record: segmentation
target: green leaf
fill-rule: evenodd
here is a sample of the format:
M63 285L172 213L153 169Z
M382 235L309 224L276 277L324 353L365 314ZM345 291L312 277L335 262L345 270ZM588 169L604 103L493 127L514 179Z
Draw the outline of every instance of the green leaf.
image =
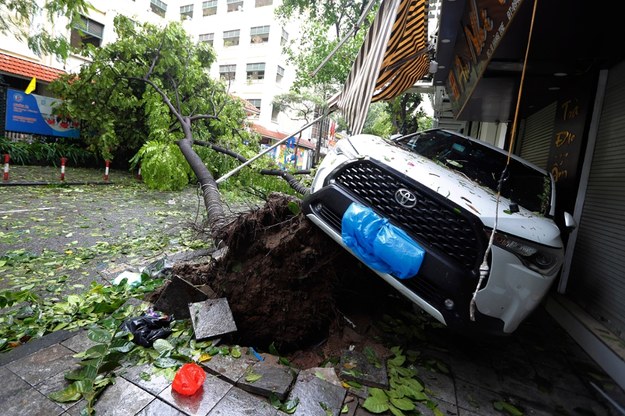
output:
M400 367L405 363L406 359L407 358L403 355L398 355L393 358L388 360L387 363L389 366Z
M237 346L233 347L232 347L230 351L230 355L234 358L240 358L242 354L240 348Z
M163 355L173 350L174 350L175 347L165 339L158 339L154 341L153 346L154 349L159 352L160 355Z
M389 407L390 412L395 416L405 416L405 414L399 409L391 405Z
M112 338L112 334L108 331L105 330L101 328L94 327L89 330L87 334L88 338L93 341L97 343L109 343Z
M288 414L292 414L295 412L300 401L298 397L294 398L296 399L289 400L284 403L279 409Z
M245 380L250 383L253 383L261 379L262 377L262 375L257 373L251 372L250 373L246 375Z
M523 412L511 404L503 401L497 401L493 403L493 407L497 410L506 412L512 416L523 416Z
M170 368L180 366L181 362L172 358L168 357L161 357L156 360L153 363L155 367L160 368Z
M56 402L64 403L76 401L81 398L81 393L78 389L76 384L74 382L62 390L53 392L48 395L50 399Z
M391 404L401 410L409 411L415 409L415 405L411 400L404 398L392 398L391 396L390 400Z
M390 409L389 403L386 396L382 399L381 397L377 397L369 396L363 404L363 407L370 412L375 413L382 413Z
M100 344L93 346L86 350L84 354L85 359L86 358L99 358L104 356L107 352L107 345L105 344Z

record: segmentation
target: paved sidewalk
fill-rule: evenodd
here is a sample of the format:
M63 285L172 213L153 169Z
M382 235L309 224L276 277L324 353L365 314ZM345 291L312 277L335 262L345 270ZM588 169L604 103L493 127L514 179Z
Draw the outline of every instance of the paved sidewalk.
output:
M618 415L623 414L604 395L616 403L625 403L625 395L581 349L541 308L512 337L497 341L467 342L443 329L431 333L427 345L419 346L423 364L417 367L419 377L444 416L498 416L511 414L495 409L497 402L511 404L525 415L549 416L554 415ZM346 404L349 416L365 416L371 414L362 408L363 399L344 389L336 376L336 369L325 370L323 379L318 377L320 369L299 370L281 366L276 357L263 353L264 362L244 353L240 359L217 356L206 363L207 378L202 389L190 398L173 393L170 383L162 377L145 378L151 371L149 365L120 369L115 384L106 388L95 406L97 415L255 415L264 416L285 415L271 406L267 397L271 391L284 394L284 398L299 398L300 402L294 414L304 416L339 415ZM64 404L52 402L46 395L65 386L63 374L74 367L78 361L73 355L90 347L86 332L70 333L60 331L0 356L0 376L5 385L0 391L0 407L2 416L57 415L78 415L85 402ZM249 366L266 375L264 383L251 389L244 376ZM419 409L424 415L434 414L423 404Z

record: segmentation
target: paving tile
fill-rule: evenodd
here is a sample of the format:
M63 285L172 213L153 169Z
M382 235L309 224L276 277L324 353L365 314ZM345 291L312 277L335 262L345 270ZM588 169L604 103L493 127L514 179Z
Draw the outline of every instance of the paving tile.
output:
M417 366L418 373L417 375L423 383L426 390L431 397L443 400L450 403L456 403L456 396L454 382L450 375L439 373L427 368Z
M252 356L246 354L246 348L241 348L242 354L240 358L235 358L229 355L218 355L214 356L208 361L202 362L201 365L209 372L218 376L228 382L235 384L245 373L247 369L258 361L257 359Z
M12 371L30 384L35 385L59 373L67 371L79 360L72 357L73 351L59 344L55 344L9 364L6 366Z
M143 364L143 365L127 367L120 371L121 377L141 388L155 395L159 394L172 383L165 377L159 374L157 375L153 374L154 367L150 364ZM143 378L148 378L147 380Z
M339 367L339 375L342 379L355 381L364 385L385 389L389 387L386 365L381 358L378 364L370 363L365 354L358 351L345 351L341 357Z
M468 410L476 414L481 415L488 416L492 415L501 416L501 413L497 411L492 407L492 403L496 401L504 400L504 397L493 391L485 389L475 385L471 382L456 380L456 386L457 404L460 409ZM464 414L461 410L460 414Z
M446 402L442 400L432 400L436 404L437 409L444 415L449 416L457 416L460 411L455 404ZM423 402L418 402L414 404L416 405L416 408L420 413L417 414L428 415L432 415L433 411Z
M198 392L191 396L184 396L173 391L171 387L168 387L159 394L159 398L163 400L186 414L194 416L205 416L227 393L233 386L213 375L207 375L205 382Z
M590 395L576 394L572 394L568 391L557 388L552 393L552 404L551 409L553 414L590 415L606 415L611 414L609 410L610 405L594 398ZM618 414L623 412L613 412L614 415ZM620 402L622 406L624 402Z
M115 384L107 386L104 391L99 397L94 407L95 411L98 416L124 416L133 415L138 412L156 398L154 396L120 377L115 379Z
M344 388L336 386L328 382L317 377L309 372L303 371L298 376L296 382L288 396L289 400L299 399L299 403L293 415L304 416L325 416L330 415L339 416L347 392Z
M40 338L33 339L17 348L4 352L0 353L0 367L12 362L16 361L42 349L59 343L73 336L76 332L72 331L61 330L46 335Z
M234 386L207 415L210 416L276 416L277 410L266 400L252 395Z
M65 371L59 373L43 381L35 386L35 389L45 396L47 397L50 393L61 390L67 387L71 383L65 377L65 372L81 368L77 363L74 364ZM61 407L66 410L76 405L78 402L70 402L66 403L56 403ZM85 400L81 400L83 404Z
M589 388L584 384L578 375L574 373L571 368L565 369L564 370L545 367L538 367L536 370L538 376L550 381L554 389L555 388L559 388L570 392L576 394L589 395Z
M10 400L12 396L22 390L25 390L31 387L27 382L11 371L6 367L0 367L0 380L2 380L3 384L2 388L0 388L0 405Z
M89 348L97 344L96 342L89 339L87 335L88 331L86 330L80 330L77 334L61 343L64 346L77 353L85 351Z
M254 364L237 382L237 386L242 389L251 393L261 395L265 397L275 394L280 400L284 400L287 396L290 387L297 376L298 370L292 368L269 360L265 360ZM257 374L262 377L254 381L247 381L248 374Z
M61 415L65 410L30 386L15 393L9 398L4 398L0 403L0 407L2 416L54 416Z
M454 378L468 382L475 383L484 388L493 390L497 390L500 386L500 379L496 371L488 364L483 362L481 363L471 361L464 357L451 356L446 358L446 363L449 367L449 369Z
M155 399L139 412L135 416L185 416L185 413L182 412L171 406L165 402L159 399Z
M194 330L195 338L199 340L216 337L238 331L233 316L226 298L221 298L217 299L209 299L203 302L189 303L189 312Z

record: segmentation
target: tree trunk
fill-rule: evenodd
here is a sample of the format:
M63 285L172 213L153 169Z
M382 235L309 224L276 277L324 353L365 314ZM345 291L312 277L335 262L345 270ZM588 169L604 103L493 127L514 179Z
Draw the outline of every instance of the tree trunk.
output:
M182 125L185 137L177 143L181 151L197 178L201 188L206 209L210 233L217 248L224 237L224 227L226 223L225 213L223 207L220 194L217 183L205 165L202 160L192 148L193 139L191 131L191 124L189 118L185 117Z

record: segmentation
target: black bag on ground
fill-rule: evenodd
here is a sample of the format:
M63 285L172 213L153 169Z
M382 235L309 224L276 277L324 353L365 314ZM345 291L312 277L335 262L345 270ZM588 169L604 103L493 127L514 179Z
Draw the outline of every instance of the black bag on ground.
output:
M157 316L153 314L126 319L127 320L122 323L121 328L126 330L133 334L133 342L144 347L151 347L155 339L166 338L173 332L169 327L173 317L165 315Z

